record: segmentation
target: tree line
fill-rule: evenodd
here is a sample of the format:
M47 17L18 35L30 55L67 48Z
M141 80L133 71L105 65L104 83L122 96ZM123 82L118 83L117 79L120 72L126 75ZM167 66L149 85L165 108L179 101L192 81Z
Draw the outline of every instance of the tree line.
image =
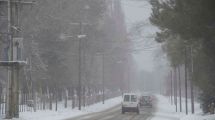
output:
M21 35L23 38L24 49L22 57L28 61L28 65L21 70L20 93L29 94L29 99L33 99L36 94L42 99L47 95L56 99L56 102L60 100L69 99L64 96L71 96L73 100L80 89L82 92L82 96L89 96L93 94L101 94L103 87L107 93L110 92L125 91L129 88L126 87L127 81L126 75L128 71L127 68L130 55L127 52L130 45L129 41L127 40L125 23L120 1L115 0L111 1L103 0L44 0L37 0L34 5L26 6L19 5L20 9L19 16ZM5 81L0 83L6 85L7 78L6 72L2 72L1 78ZM81 75L81 88L78 85L79 79ZM4 44L5 38L1 37L1 43ZM104 86L102 86L102 75L104 78ZM82 35L86 36L81 39L78 38ZM4 50L4 45L2 45L1 50ZM80 76L78 75L81 70L81 74ZM2 6L1 9L5 9Z
M214 53L215 51L214 47L215 43L214 37L215 27L214 25L215 15L214 9L215 1L211 0L188 0L173 0L163 1L151 0L150 2L152 6L152 12L150 20L153 24L157 26L161 31L157 32L155 40L163 45L163 49L166 53L172 67L177 67L185 64L190 74L190 80L199 88L200 92L200 99L204 106L203 108L207 109L208 105L214 102L214 98L215 94L213 92L215 88L214 76L215 69L214 64L215 57Z

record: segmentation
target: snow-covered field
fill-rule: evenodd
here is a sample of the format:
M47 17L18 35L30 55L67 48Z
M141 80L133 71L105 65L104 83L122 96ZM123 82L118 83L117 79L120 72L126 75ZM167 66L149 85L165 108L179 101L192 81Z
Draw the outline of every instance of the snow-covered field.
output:
M76 117L81 115L85 115L91 113L102 111L106 110L117 105L121 103L122 99L122 97L117 97L105 101L105 104L99 103L83 108L82 109L80 112L77 108L76 108L72 110L71 108L63 109L65 108L58 108L60 109L56 112L57 111L49 111L51 110L32 112L26 112L20 113L20 118L18 119L12 119L15 120L61 120L69 118Z

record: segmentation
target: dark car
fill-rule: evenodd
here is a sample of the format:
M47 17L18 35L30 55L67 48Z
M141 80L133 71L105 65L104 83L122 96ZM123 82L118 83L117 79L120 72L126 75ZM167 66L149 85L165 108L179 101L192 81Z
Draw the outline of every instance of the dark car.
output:
M34 101L32 100L27 100L27 106L30 107L34 107Z
M141 96L140 99L140 106L147 106L152 107L152 97L150 96Z

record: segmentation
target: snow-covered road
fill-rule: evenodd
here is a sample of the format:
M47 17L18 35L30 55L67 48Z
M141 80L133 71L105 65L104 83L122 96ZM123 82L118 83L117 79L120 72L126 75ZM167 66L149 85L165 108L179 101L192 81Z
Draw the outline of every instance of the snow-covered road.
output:
M139 115L135 113L129 113L121 114L121 107L120 105L106 111L101 112L97 113L89 114L90 115L80 116L75 118L67 119L70 120L180 120L178 114L176 113L175 112L174 106L170 105L169 101L168 103L168 98L167 98L163 96L157 95L156 98L153 103L153 107L152 108L148 107L143 107L140 109L140 113Z

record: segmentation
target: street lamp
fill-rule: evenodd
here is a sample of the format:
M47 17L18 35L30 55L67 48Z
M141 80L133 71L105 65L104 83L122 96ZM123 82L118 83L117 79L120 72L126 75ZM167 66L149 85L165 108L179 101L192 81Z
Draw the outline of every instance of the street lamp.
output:
M128 84L127 82L128 86L127 84L128 90L128 92L131 92L131 86L130 83L131 85L130 80L130 76L131 78L130 73L131 75L130 71L131 72L130 68L131 70L130 62L131 64L130 58L125 58L116 62L119 64L126 63L127 63L127 80ZM127 55L132 55L132 53L127 53Z
M78 44L79 48L78 53L79 61L78 59L79 63L78 62L79 69L78 67L79 70L78 77L79 75L78 79L79 77L78 84L78 96L79 98L78 97L79 101L79 110L81 110L81 85L82 87L81 83L82 85L81 80L82 79L81 76L82 73L81 68L81 60L82 62L81 57L81 48L82 50L81 45L81 40L86 37L88 36L81 33L83 32L80 32L80 34L76 36L75 37L76 38L78 38L78 42L79 46ZM61 34L60 37L61 40L65 41L67 37L68 38L74 38L74 37L74 36L63 34ZM83 27L82 26L80 23L81 26L79 27Z
M59 37L59 40L57 41L67 41L69 37L70 38L74 38L74 36L63 34L65 33L61 33Z
M123 84L124 86L123 78L124 80L124 73L122 78L121 76L121 83L120 88L122 96L124 92ZM120 64L121 64L125 61L122 60L119 60L115 63ZM122 74L121 73L121 75L122 75Z
M81 57L81 48L82 50L81 43L82 43L81 40L86 37L88 36L86 35L84 35L82 29L83 29L83 25L91 25L87 23L85 23L81 20L86 18L85 17L83 18L80 17L80 22L78 23L79 22L75 23L71 22L68 24L73 25L79 25L80 27L80 31L79 35L76 36L76 38L80 39L78 40L79 42L79 52L78 50L79 58L79 70L78 77L79 75L78 82L78 98L79 102L78 109L81 110L81 86L82 88L81 74L82 70L81 72L81 60L82 62ZM79 15L85 14L81 11L86 11L90 9L90 6L89 5L85 5L82 10L81 9L79 14L81 14ZM64 35L60 37L64 39L67 38L72 38L74 37L69 35L65 37ZM84 16L86 15L82 15Z
M60 34L59 38L61 39L58 41L67 41L69 37L70 38L75 38L82 39L87 37L87 35L82 34L84 35L71 36L73 35L67 35L63 33L61 34Z

